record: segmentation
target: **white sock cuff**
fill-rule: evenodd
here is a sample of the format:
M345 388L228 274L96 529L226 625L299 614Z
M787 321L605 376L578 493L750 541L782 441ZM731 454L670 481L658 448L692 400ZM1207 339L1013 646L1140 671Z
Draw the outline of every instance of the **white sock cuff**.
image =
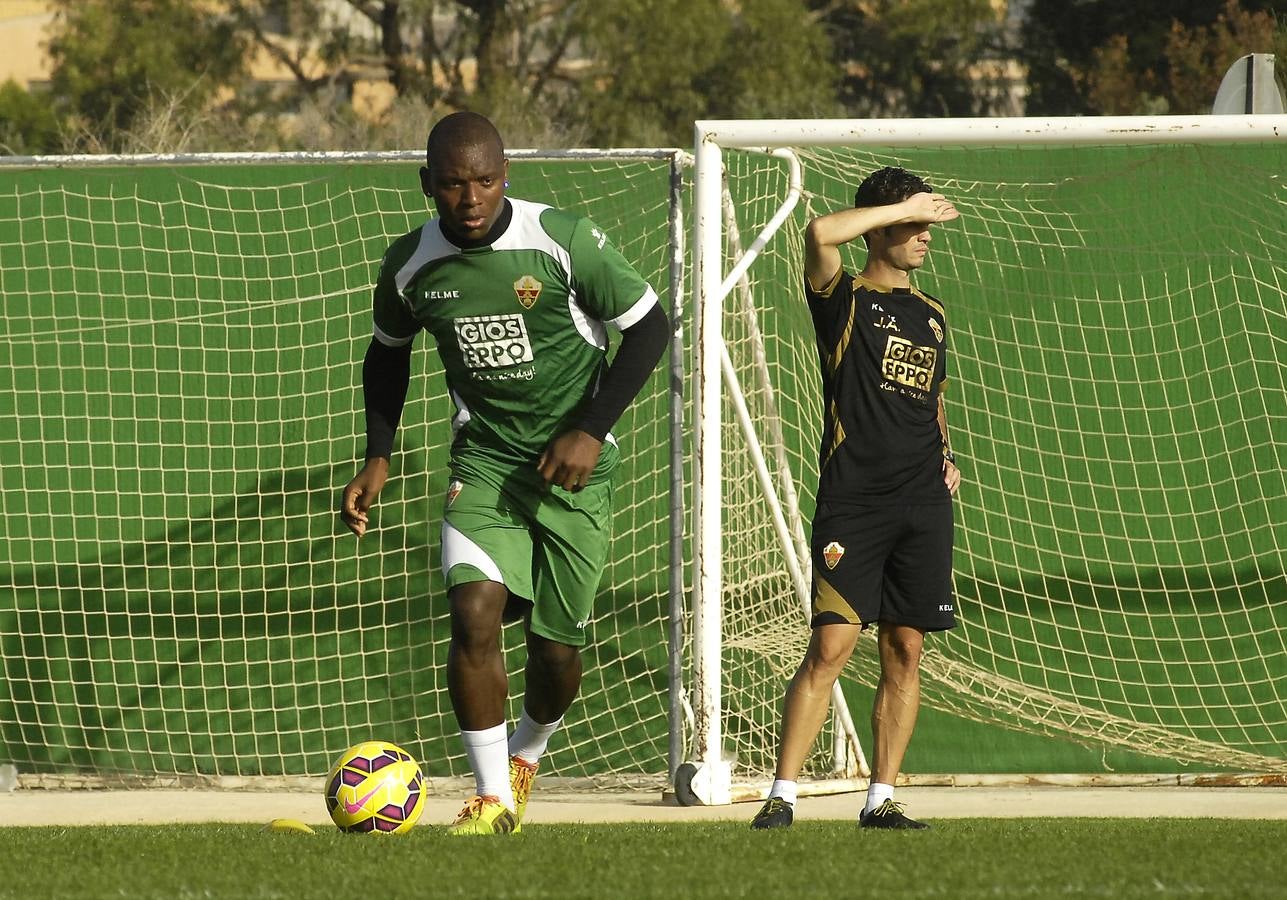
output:
M547 749L549 740L562 724L563 716L551 723L546 724L535 722L524 709L508 742L509 755L516 756L533 765L537 764Z
M894 792L894 786L889 784L872 782L869 786L863 812L868 813L878 807L887 799L892 799Z
M793 805L797 802L798 785L796 781L790 780L775 779L769 791L769 798L777 797Z
M506 740L507 731L506 724L502 722L496 726L486 729L474 731L461 730L462 739L467 747L484 748Z
M507 749L506 726L504 722L494 727L478 731L460 731L467 757L476 779L477 793L482 796L495 796L513 811L515 804L509 779L509 754Z

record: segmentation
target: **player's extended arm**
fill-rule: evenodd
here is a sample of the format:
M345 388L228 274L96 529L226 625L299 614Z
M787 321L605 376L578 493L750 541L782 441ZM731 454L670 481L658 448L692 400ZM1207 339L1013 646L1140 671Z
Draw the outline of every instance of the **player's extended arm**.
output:
M411 345L390 347L373 338L365 356L363 366L363 389L367 429L367 444L364 467L345 488L341 497L340 516L345 525L359 537L363 535L369 522L368 512L386 482L394 440L409 386Z
M951 451L948 435L945 406L941 392L938 397L937 420L940 431L944 454L943 467L944 482L951 494L955 495L959 487L961 479L961 473L955 462L948 459L948 455Z
M623 331L620 345L599 386L599 390L588 402L574 428L557 437L548 447L538 463L539 471L547 483L557 484L572 492L585 486L597 464L604 439L626 408L638 394L661 358L670 337L669 319L659 305L655 305L638 322Z
M959 212L943 194L920 192L898 203L881 206L843 209L811 220L805 230L805 274L811 286L818 291L825 288L843 265L839 247L873 230L891 225L921 222L926 224L947 221L959 217Z

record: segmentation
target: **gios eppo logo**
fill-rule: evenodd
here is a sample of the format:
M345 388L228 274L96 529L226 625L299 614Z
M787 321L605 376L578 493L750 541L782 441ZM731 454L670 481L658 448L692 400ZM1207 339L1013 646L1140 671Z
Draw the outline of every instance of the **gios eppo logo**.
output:
M882 375L888 381L914 388L926 392L930 390L937 359L937 350L932 347L922 347L896 335L889 335L881 365Z
M459 348L466 365L473 369L490 369L507 367L533 361L533 351L523 316L519 314L498 315L456 318L453 322Z

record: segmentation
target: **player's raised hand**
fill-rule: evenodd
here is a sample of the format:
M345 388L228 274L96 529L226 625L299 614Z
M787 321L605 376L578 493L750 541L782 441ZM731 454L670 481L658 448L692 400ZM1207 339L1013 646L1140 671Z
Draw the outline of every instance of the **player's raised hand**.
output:
M359 537L363 535L369 523L369 511L387 480L389 460L378 457L367 460L359 474L343 489L339 511L341 519L349 530Z
M958 218L960 214L956 208L943 194L924 192L912 194L905 202L909 216L909 221L929 223L936 223L948 221Z
M586 432L574 429L557 437L547 448L538 461L538 471L547 484L553 484L574 492L586 486L597 464L602 447L602 442Z

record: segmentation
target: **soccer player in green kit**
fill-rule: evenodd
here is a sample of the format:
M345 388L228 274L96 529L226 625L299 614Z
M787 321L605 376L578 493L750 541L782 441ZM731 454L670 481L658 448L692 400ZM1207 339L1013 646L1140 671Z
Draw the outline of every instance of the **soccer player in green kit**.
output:
M620 456L610 429L645 383L669 343L670 326L656 294L590 220L551 207L506 196L508 165L500 135L487 117L460 111L438 121L429 134L422 186L439 216L393 242L384 257L373 296L374 335L362 366L368 441L364 467L342 492L340 518L359 538L369 525L369 510L387 480L394 437L408 388L412 341L422 329L436 341L456 415L440 546L452 621L447 687L478 788L451 827L452 834L519 833L536 766L580 687L586 628L610 544L611 476ZM523 712L511 735L504 720L508 681L500 644L501 623L523 616L527 655ZM620 344L609 365L605 325L622 331Z

